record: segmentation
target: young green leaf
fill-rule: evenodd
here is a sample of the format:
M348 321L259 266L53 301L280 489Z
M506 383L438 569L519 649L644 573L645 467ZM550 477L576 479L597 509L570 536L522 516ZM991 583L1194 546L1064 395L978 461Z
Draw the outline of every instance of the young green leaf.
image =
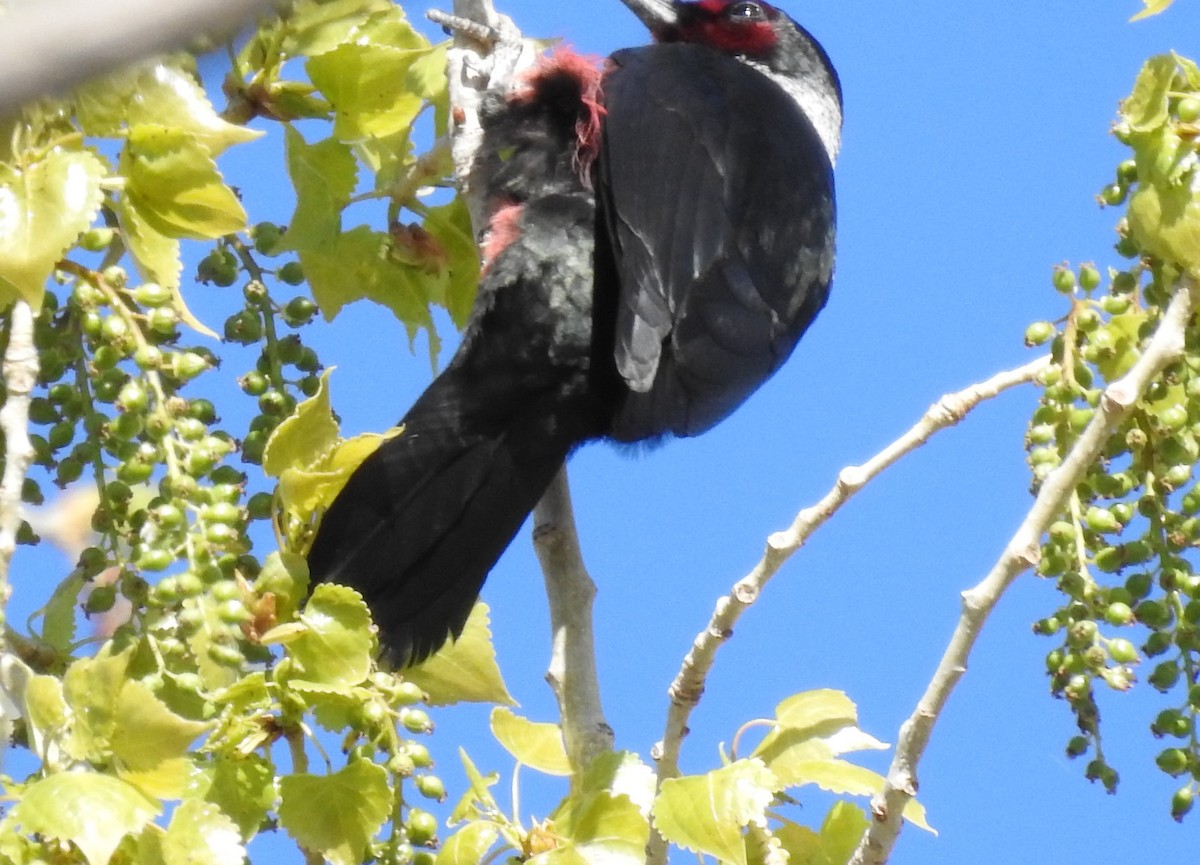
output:
M519 762L545 774L564 776L570 775L572 770L563 742L561 726L553 723L536 723L517 715L506 707L496 707L491 711L490 724L493 737Z
M488 607L480 600L472 610L462 633L457 640L445 646L434 655L404 672L404 678L417 685L428 694L429 703L436 706L467 702L486 702L514 706L515 702L509 693L497 665L489 627Z
M194 799L188 799L181 803L174 813L160 844L164 865L242 865L245 859L245 851L236 825L214 805Z
M320 853L333 865L357 865L364 860L368 846L391 812L391 793L387 781L387 770L364 759L351 763L337 772L324 776L301 774L285 776L280 781L280 803L278 811L280 824L303 848Z
M44 777L25 788L22 798L13 808L12 817L26 832L76 844L89 865L107 865L118 845L126 835L139 831L161 811L159 805L122 780L93 772L64 772Z
M212 239L241 230L246 227L246 214L235 194L224 182L207 149L190 134L158 124L142 124L130 128L125 148L120 157L119 169L126 179L125 193L150 225L164 236L177 238Z
M482 861L497 839L500 831L492 821L477 820L469 823L457 831L444 841L436 857L436 865L477 865Z
M249 754L244 757L215 756L212 762L200 768L194 775L190 794L213 804L236 823L243 839L248 840L256 834L267 814L275 805L275 772L270 763L259 754Z
M668 841L689 850L710 855L733 865L747 865L742 829L752 822L759 826L765 823L767 808L780 785L774 774L757 759L742 759L706 774L664 780L653 807L654 825Z
M19 297L36 309L40 307L45 285L61 255L92 222L102 202L100 182L108 173L105 164L89 151L54 149L40 159L19 168L0 164L0 309Z
M351 589L333 584L317 585L300 616L300 622L306 626L305 633L287 644L287 654L295 662L297 669L296 678L337 688L350 687L363 681L370 671L372 651L374 640L370 632L370 614L360 595Z
M149 771L163 761L185 756L194 740L210 729L211 724L188 720L174 713L146 686L137 681L128 681L121 687L116 699L114 720L115 726L111 741L113 754L125 767L134 771Z

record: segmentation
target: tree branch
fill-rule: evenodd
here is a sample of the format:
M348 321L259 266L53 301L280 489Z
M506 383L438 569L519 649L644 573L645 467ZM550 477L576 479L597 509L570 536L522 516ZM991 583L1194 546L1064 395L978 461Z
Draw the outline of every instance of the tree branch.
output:
M557 475L534 511L534 543L544 574L550 606L553 652L546 678L556 696L559 705L565 746L576 775L596 757L613 748L613 731L606 721L601 704L595 658L592 604L596 591L582 559L569 492L565 466Z
M927 688L909 719L901 726L897 748L882 791L872 801L873 822L862 837L849 865L880 865L887 861L901 827L901 813L906 803L917 793L916 769L948 697L965 672L969 655L986 619L1017 576L1037 563L1040 553L1039 540L1066 505L1071 494L1100 453L1115 428L1150 383L1164 368L1181 356L1184 349L1184 332L1200 289L1193 283L1177 289L1158 329L1145 351L1125 376L1105 388L1095 415L1059 467L1045 479L1030 510L987 576L979 584L963 593L960 620Z
M46 94L62 92L91 78L127 65L145 57L182 48L201 34L231 34L254 16L271 12L274 0L105 0L99 3L88 0L31 0L0 9L0 81L5 82L0 92L0 118L10 114L26 102Z
M551 614L552 652L547 679L558 701L566 751L577 776L594 757L612 748L613 736L602 711L596 670L592 610L595 588L583 563L564 466L534 510L534 544L543 571ZM536 55L509 17L497 14L489 0L455 0L453 17L436 11L428 17L455 32L455 45L447 57L453 122L453 156L457 176L467 201L477 238L486 230L488 217L482 195L488 179L480 176L475 156L483 139L479 113L488 92L503 92L520 72L533 63Z
M655 746L658 782L677 775L679 754L690 716L702 696L706 680L719 648L732 634L734 626L748 607L756 601L766 584L793 553L848 500L871 480L902 457L925 443L937 432L957 424L980 403L1012 387L1031 381L1049 362L1049 357L1042 357L1019 368L998 374L985 381L940 398L910 430L862 465L842 468L832 489L817 503L800 511L790 527L769 537L762 558L750 573L734 584L730 594L719 599L707 627L698 634L669 691L670 703L663 740ZM656 865L666 861L666 841L654 831L648 846L648 861Z
M5 459L3 477L0 481L0 656L7 652L7 644L3 637L7 623L7 602L10 594L9 573L16 546L16 535L22 521L22 490L27 471L35 453L28 434L28 413L31 392L38 376L38 357L34 342L34 322L32 310L25 301L16 301L11 309L9 339L4 358L3 376L6 393L4 404L0 411L0 431L4 435Z

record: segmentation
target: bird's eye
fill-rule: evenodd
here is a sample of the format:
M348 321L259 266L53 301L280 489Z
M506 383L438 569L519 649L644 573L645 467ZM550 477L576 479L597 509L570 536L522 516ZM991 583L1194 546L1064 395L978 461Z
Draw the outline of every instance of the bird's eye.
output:
M732 21L740 23L747 23L763 21L767 17L763 6L754 2L739 2L729 5L726 12L728 18Z

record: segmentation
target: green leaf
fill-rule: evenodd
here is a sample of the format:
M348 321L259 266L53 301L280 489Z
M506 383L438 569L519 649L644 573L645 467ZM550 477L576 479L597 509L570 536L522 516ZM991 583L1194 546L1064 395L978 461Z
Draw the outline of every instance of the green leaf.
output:
M582 790L603 790L628 797L639 809L643 815L649 816L656 792L656 779L653 770L643 762L636 753L625 751L605 752L594 759L588 766L579 785Z
M173 290L178 289L182 268L179 240L166 236L154 228L139 210L137 204L127 196L122 195L114 201L113 206L124 241L141 275L148 281L153 281Z
M888 746L856 727L857 711L853 702L843 692L825 689L799 693L784 700L776 708L776 727L763 738L750 756L760 758L785 786L793 786L809 782L805 772L810 763L826 760L846 752L868 749L881 750Z
M495 823L489 821L477 820L469 823L446 839L436 856L436 865L478 865L484 858L497 839L499 831Z
M105 163L87 151L55 149L38 161L19 167L0 164L0 307L19 297L36 310L40 305L46 282L63 253L91 223L103 200L100 182L108 173Z
M187 644L196 662L199 674L206 689L214 691L228 687L239 677L236 670L213 659L210 651L227 640L228 626L220 616L220 605L210 593L184 600L183 606L185 610L193 610L199 612L198 625L187 635Z
M792 775L787 782L787 786L799 786L812 783L831 793L864 796L872 796L882 789L885 780L882 776L866 768L838 759L797 760L789 766ZM913 798L904 808L903 816L918 827L936 834L926 820L924 807Z
M846 694L840 691L828 689L820 689L795 694L780 702L776 708L776 719L781 726L793 728L809 728L833 722L843 726L857 723L857 710L855 705Z
M821 832L821 843L826 858L830 865L846 865L870 823L863 809L849 802L840 801L833 804L822 825Z
M127 678L127 672L132 648L114 656L108 646L94 658L77 660L67 670L63 679L64 694L72 713L72 730L65 743L65 750L73 759L101 761L107 754L116 721L117 698Z
M172 800L181 798L184 794L193 772L192 760L188 756L162 760L146 770L117 769L118 777L134 786L151 798L162 800Z
M462 633L457 640L445 646L433 656L403 672L404 678L418 685L428 696L429 704L436 706L449 705L462 702L484 702L511 705L515 704L502 678L491 641L487 605L478 600L472 611Z
M383 434L364 434L342 441L330 452L322 463L310 468L289 467L284 469L280 476L278 491L284 510L303 520L313 514L329 507L359 465L386 440L402 431L398 428L393 428Z
M506 707L496 707L491 711L490 724L493 736L518 762L549 775L568 776L573 772L563 743L561 726L553 723L536 723L517 715Z
M361 759L328 776L302 774L283 777L280 782L281 801L278 812L281 825L303 848L321 853L333 865L357 865L364 860L368 845L390 814L391 796L385 768Z
M1145 9L1131 17L1130 21L1136 21L1159 14L1167 9L1173 2L1173 0L1143 0Z
M140 124L130 129L119 167L126 180L125 194L153 229L170 238L214 239L246 227L246 214L235 194L224 182L207 149L190 134L158 124Z
M403 19L403 11L389 0L303 0L295 4L292 16L286 21L287 37L284 43L284 52L290 56L301 55L308 56L320 54L333 49L359 36L367 20L374 14L398 15Z
M260 594L270 592L274 595L276 619L280 622L292 622L300 605L308 595L310 580L307 562L304 557L287 551L278 551L268 554L259 573L254 582L255 591Z
M238 828L230 818L214 805L194 799L185 800L175 811L160 844L164 865L242 865L245 855Z
M553 821L554 834L561 839L559 847L530 858L535 865L573 865L578 862L593 865L638 865L645 861L645 847L649 837L649 822L628 797L601 791L569 796L556 812Z
M174 63L157 61L129 68L82 86L74 94L77 116L85 131L91 135L112 136L125 126L156 124L193 136L211 156L217 156L231 145L255 140L265 133L227 122L217 112L195 79Z
M473 236L465 200L462 196L457 196L451 203L426 210L424 227L440 245L445 254L446 264L446 284L442 301L458 328L464 327L474 304L479 278L480 263L478 247Z
M296 191L296 208L283 241L287 249L316 251L333 244L341 228L341 212L347 205L355 187L357 170L353 155L346 145L331 138L310 146L291 125L285 127L285 152L289 174ZM321 305L327 319L333 318Z
M706 774L664 780L653 808L654 825L668 841L689 850L710 855L734 865L747 865L742 829L749 824L765 825L766 810L779 786L778 780L758 759L742 759Z
M409 81L410 68L427 50L404 50L376 44L356 44L350 43L310 58L305 67L311 81L332 105L335 113L333 134L337 139L351 142L370 137L385 136L407 128L415 119L423 104L421 97L414 92Z
M358 226L319 245L298 247L299 256L314 297L327 321L332 320L345 305L361 299L370 299L392 310L399 320L412 328L423 327L432 330L427 287L438 276L429 274L419 267L396 262L390 256L393 244L389 236L365 226Z
M160 812L159 806L132 786L116 778L91 772L64 772L43 778L28 786L12 812L14 820L28 832L76 844L90 865L106 865L120 842L127 834L139 831Z
M1144 250L1157 257L1171 261L1194 274L1200 274L1200 191L1194 192L1188 184L1150 184L1140 185L1130 199L1128 209L1129 228L1133 236Z
M194 740L210 729L212 725L188 720L174 713L147 687L139 682L129 681L120 689L115 706L115 727L111 742L114 756L128 768L136 772L150 770L164 761L185 756Z
M461 745L458 750L469 784L468 788L451 813L448 823L453 825L466 820L474 820L485 814L499 813L499 808L489 788L497 783L499 779L498 773L490 773L486 776L482 775Z
M655 792L654 774L636 755L624 751L602 754L587 769L577 784L552 815L553 834L563 840L559 847L535 858L541 863L608 862L626 862L632 864L644 860L644 848L649 836L649 815Z
M788 856L788 865L832 865L825 854L821 835L811 829L789 821L783 821L782 825L775 828L772 833L778 839Z
M65 733L70 720L70 714L65 698L62 682L54 676L37 675L30 678L25 687L24 700L24 714L33 750L45 762L54 765L58 762L58 742Z
M236 823L242 838L248 841L257 833L268 813L274 807L276 798L274 769L267 759L257 754L250 754L243 757L217 755L210 764L202 768L193 779L193 794L215 805Z
M301 402L293 414L281 422L270 437L263 455L263 470L268 476L278 477L289 467L308 468L322 464L339 441L339 428L331 408L328 383L333 368L327 368L321 376L317 393Z
M79 572L73 570L57 587L42 611L43 624L41 636L44 641L64 654L75 638L77 607L85 582Z
M363 681L369 673L374 640L370 631L370 615L361 595L349 588L333 584L317 585L299 618L306 628L303 634L287 644L287 653L297 667L296 678L336 688L353 686Z
M1169 114L1169 94L1176 67L1175 59L1171 54L1155 55L1145 62L1137 78L1133 92L1122 104L1122 111L1130 125L1136 131L1147 131L1160 127L1167 121Z

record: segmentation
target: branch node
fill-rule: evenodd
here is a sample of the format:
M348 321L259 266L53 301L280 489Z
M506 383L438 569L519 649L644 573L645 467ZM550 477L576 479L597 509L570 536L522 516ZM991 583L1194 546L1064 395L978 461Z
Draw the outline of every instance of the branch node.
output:
M501 40L501 34L499 29L493 26L439 10L434 9L426 12L427 19L443 28L448 35L460 35L469 37L479 43L480 48L488 52Z
M745 581L739 581L733 588L732 594L737 601L744 606L748 606L754 603L758 599L760 592L760 587Z
M847 466L840 471L837 478L837 486L843 492L847 492L854 491L862 487L868 479L868 475L863 466Z

